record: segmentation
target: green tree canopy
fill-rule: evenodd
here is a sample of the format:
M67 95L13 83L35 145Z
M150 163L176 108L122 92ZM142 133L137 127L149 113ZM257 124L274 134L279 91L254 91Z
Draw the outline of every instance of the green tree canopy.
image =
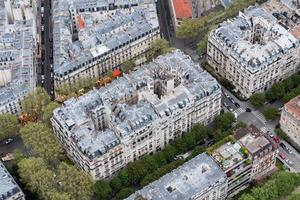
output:
M225 131L229 129L232 125L233 121L234 123L235 118L233 114L229 112L222 114L216 117L214 121L217 128L221 130L221 131Z
M266 99L265 100L265 95L262 93L253 93L255 94L251 95L250 99L249 99L251 104L255 107L259 107L263 106Z
M158 167L157 161L155 160L154 156L146 155L143 159L143 163L144 161L146 168L147 166L148 171L151 172L155 171Z
M19 131L19 126L20 128L17 117L13 115L6 113L3 114L0 114L0 141L7 138L16 136L17 135Z
M275 108L270 106L266 106L263 110L263 112L262 112L266 119L268 120L272 120L276 119L276 118L278 115L278 110Z
M37 87L37 88L26 96L21 103L22 109L22 113L27 114L28 114L35 119L38 120L42 119L42 117L43 113L46 108L46 107L51 101L50 97L46 91L42 88L41 87Z
M162 55L168 53L174 49L172 47L171 49L169 42L167 40L163 39L156 39L151 45L151 50L150 48L149 56L150 60L153 59L154 59L160 55Z
M96 198L100 200L110 199L109 198L111 197L112 189L110 186L110 185L107 181L103 180L100 180L96 182L95 186L95 190Z
M52 102L48 104L45 109L43 113L43 122L49 126L50 128L51 126L50 118L52 117L54 109L55 109L57 108L61 106L59 104L55 102Z
M92 195L94 191L93 184L88 175L83 172L84 171L79 171L75 166L66 164L67 163L61 162L57 170L57 179L59 183L59 185L58 189L60 189L65 192L71 195L74 199L79 200L90 200Z
M123 63L123 68L122 68L124 73L129 73L132 69L133 71L134 66L135 68L135 62L134 64L133 60L128 60Z
M24 143L26 147L31 149L34 154L43 158L46 160L51 161L58 161L63 152L50 128L41 123L33 123L31 122L26 125L20 129L21 136Z
M143 160L138 160L134 162L128 164L127 169L129 179L132 184L136 184L140 182L147 174L148 172L146 167L142 161Z
M128 197L133 193L135 192L135 190L131 188L123 188L116 196L116 200L122 200Z

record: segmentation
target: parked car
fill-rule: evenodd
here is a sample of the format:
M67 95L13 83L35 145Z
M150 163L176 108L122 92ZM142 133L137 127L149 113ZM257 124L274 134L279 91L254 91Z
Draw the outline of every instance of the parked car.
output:
M281 159L285 160L285 156L283 152L279 152L279 154L278 154Z
M224 94L228 99L229 97L229 96L225 91Z
M227 106L227 109L231 112L233 112L233 108L232 108L229 106Z
M12 138L8 138L5 142L6 145L11 143L13 140Z
M231 97L228 98L231 103L235 104L235 102L233 98Z
M286 162L287 163L290 165L293 165L293 162L291 160L287 159L285 160Z
M249 108L246 108L246 112L251 112L253 111Z
M278 144L280 143L280 138L277 136L273 136L273 140Z
M237 108L240 108L240 104L236 102L235 105Z

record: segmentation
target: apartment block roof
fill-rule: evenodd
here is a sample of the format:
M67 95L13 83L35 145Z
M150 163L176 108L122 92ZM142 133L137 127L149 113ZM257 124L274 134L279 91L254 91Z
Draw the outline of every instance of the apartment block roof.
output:
M34 64L36 36L36 30L33 13L33 9L30 5L29 1L20 1L14 0L8 1L0 0L0 73L0 108L3 108L10 103L19 99L34 89L36 82L36 69Z
M292 34L292 30L282 24L269 12L263 8L258 6L251 6L243 12L240 12L238 16L233 19L221 23L218 28L211 32L211 36L215 39L228 51L232 58L236 60L241 65L251 72L254 73L260 69L267 66L271 63L277 61L281 55L289 53L291 49L298 48L299 46L299 40ZM256 39L259 31L255 31L256 28L261 29L260 32L259 40Z
M134 200L137 196L141 196L142 198L156 200L162 199L175 200L184 200L193 199L194 196L204 194L216 186L226 182L227 178L226 175L214 161L212 158L205 153L202 153L171 172L165 175L159 179L153 182L146 186L142 189L129 196L126 200Z
M9 173L2 162L0 160L0 196L0 200L4 200L8 199L12 196L18 193L23 194L21 190L14 180L12 176Z
M284 109L295 118L300 121L300 95L298 95L298 96L294 98L287 103L285 104Z
M160 119L169 117L174 113L181 109L185 109L191 102L201 101L206 97L220 92L220 87L217 81L197 64L192 61L190 57L179 50L175 50L170 53L159 57L152 62L143 66L129 74L125 74L108 85L99 89L95 89L78 98L72 98L64 102L63 106L54 111L54 118L68 130L82 152L91 157L106 153L110 149L119 144L121 140L130 136L139 130L159 121ZM168 80L175 81L177 85L165 94L160 99L154 91L154 83L158 81L163 82ZM95 126L92 115L100 110L105 113L109 126L104 130L98 130ZM96 137L98 142L93 142Z
M153 0L114 0L110 1L106 0L70 0L56 0L53 4L53 15L54 27L53 31L54 59L54 72L56 75L63 76L88 64L96 60L102 59L108 54L115 51L119 48L132 43L136 40L144 37L153 31L159 29L157 14L155 4ZM76 10L75 14L80 20L78 34L78 40L72 41L72 12L69 10Z

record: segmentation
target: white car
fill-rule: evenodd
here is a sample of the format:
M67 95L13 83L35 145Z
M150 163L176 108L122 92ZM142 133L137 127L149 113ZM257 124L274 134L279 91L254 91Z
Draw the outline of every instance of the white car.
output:
M12 138L8 138L5 142L6 145L12 142L14 140Z
M285 160L286 162L287 163L290 165L293 165L293 162L291 160L287 159Z
M228 99L229 97L229 95L228 94L224 92L224 94Z

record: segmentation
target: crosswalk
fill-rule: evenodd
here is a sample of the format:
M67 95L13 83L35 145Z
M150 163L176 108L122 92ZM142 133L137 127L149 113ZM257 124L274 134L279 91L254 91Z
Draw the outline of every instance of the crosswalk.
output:
M268 129L268 128L264 126L259 129L264 133L267 133Z
M259 111L254 111L253 113L261 122L265 124L266 122L266 120L262 113L258 112Z
M238 116L239 115L245 112L246 110L243 108L241 107L234 111L234 114L235 112Z

